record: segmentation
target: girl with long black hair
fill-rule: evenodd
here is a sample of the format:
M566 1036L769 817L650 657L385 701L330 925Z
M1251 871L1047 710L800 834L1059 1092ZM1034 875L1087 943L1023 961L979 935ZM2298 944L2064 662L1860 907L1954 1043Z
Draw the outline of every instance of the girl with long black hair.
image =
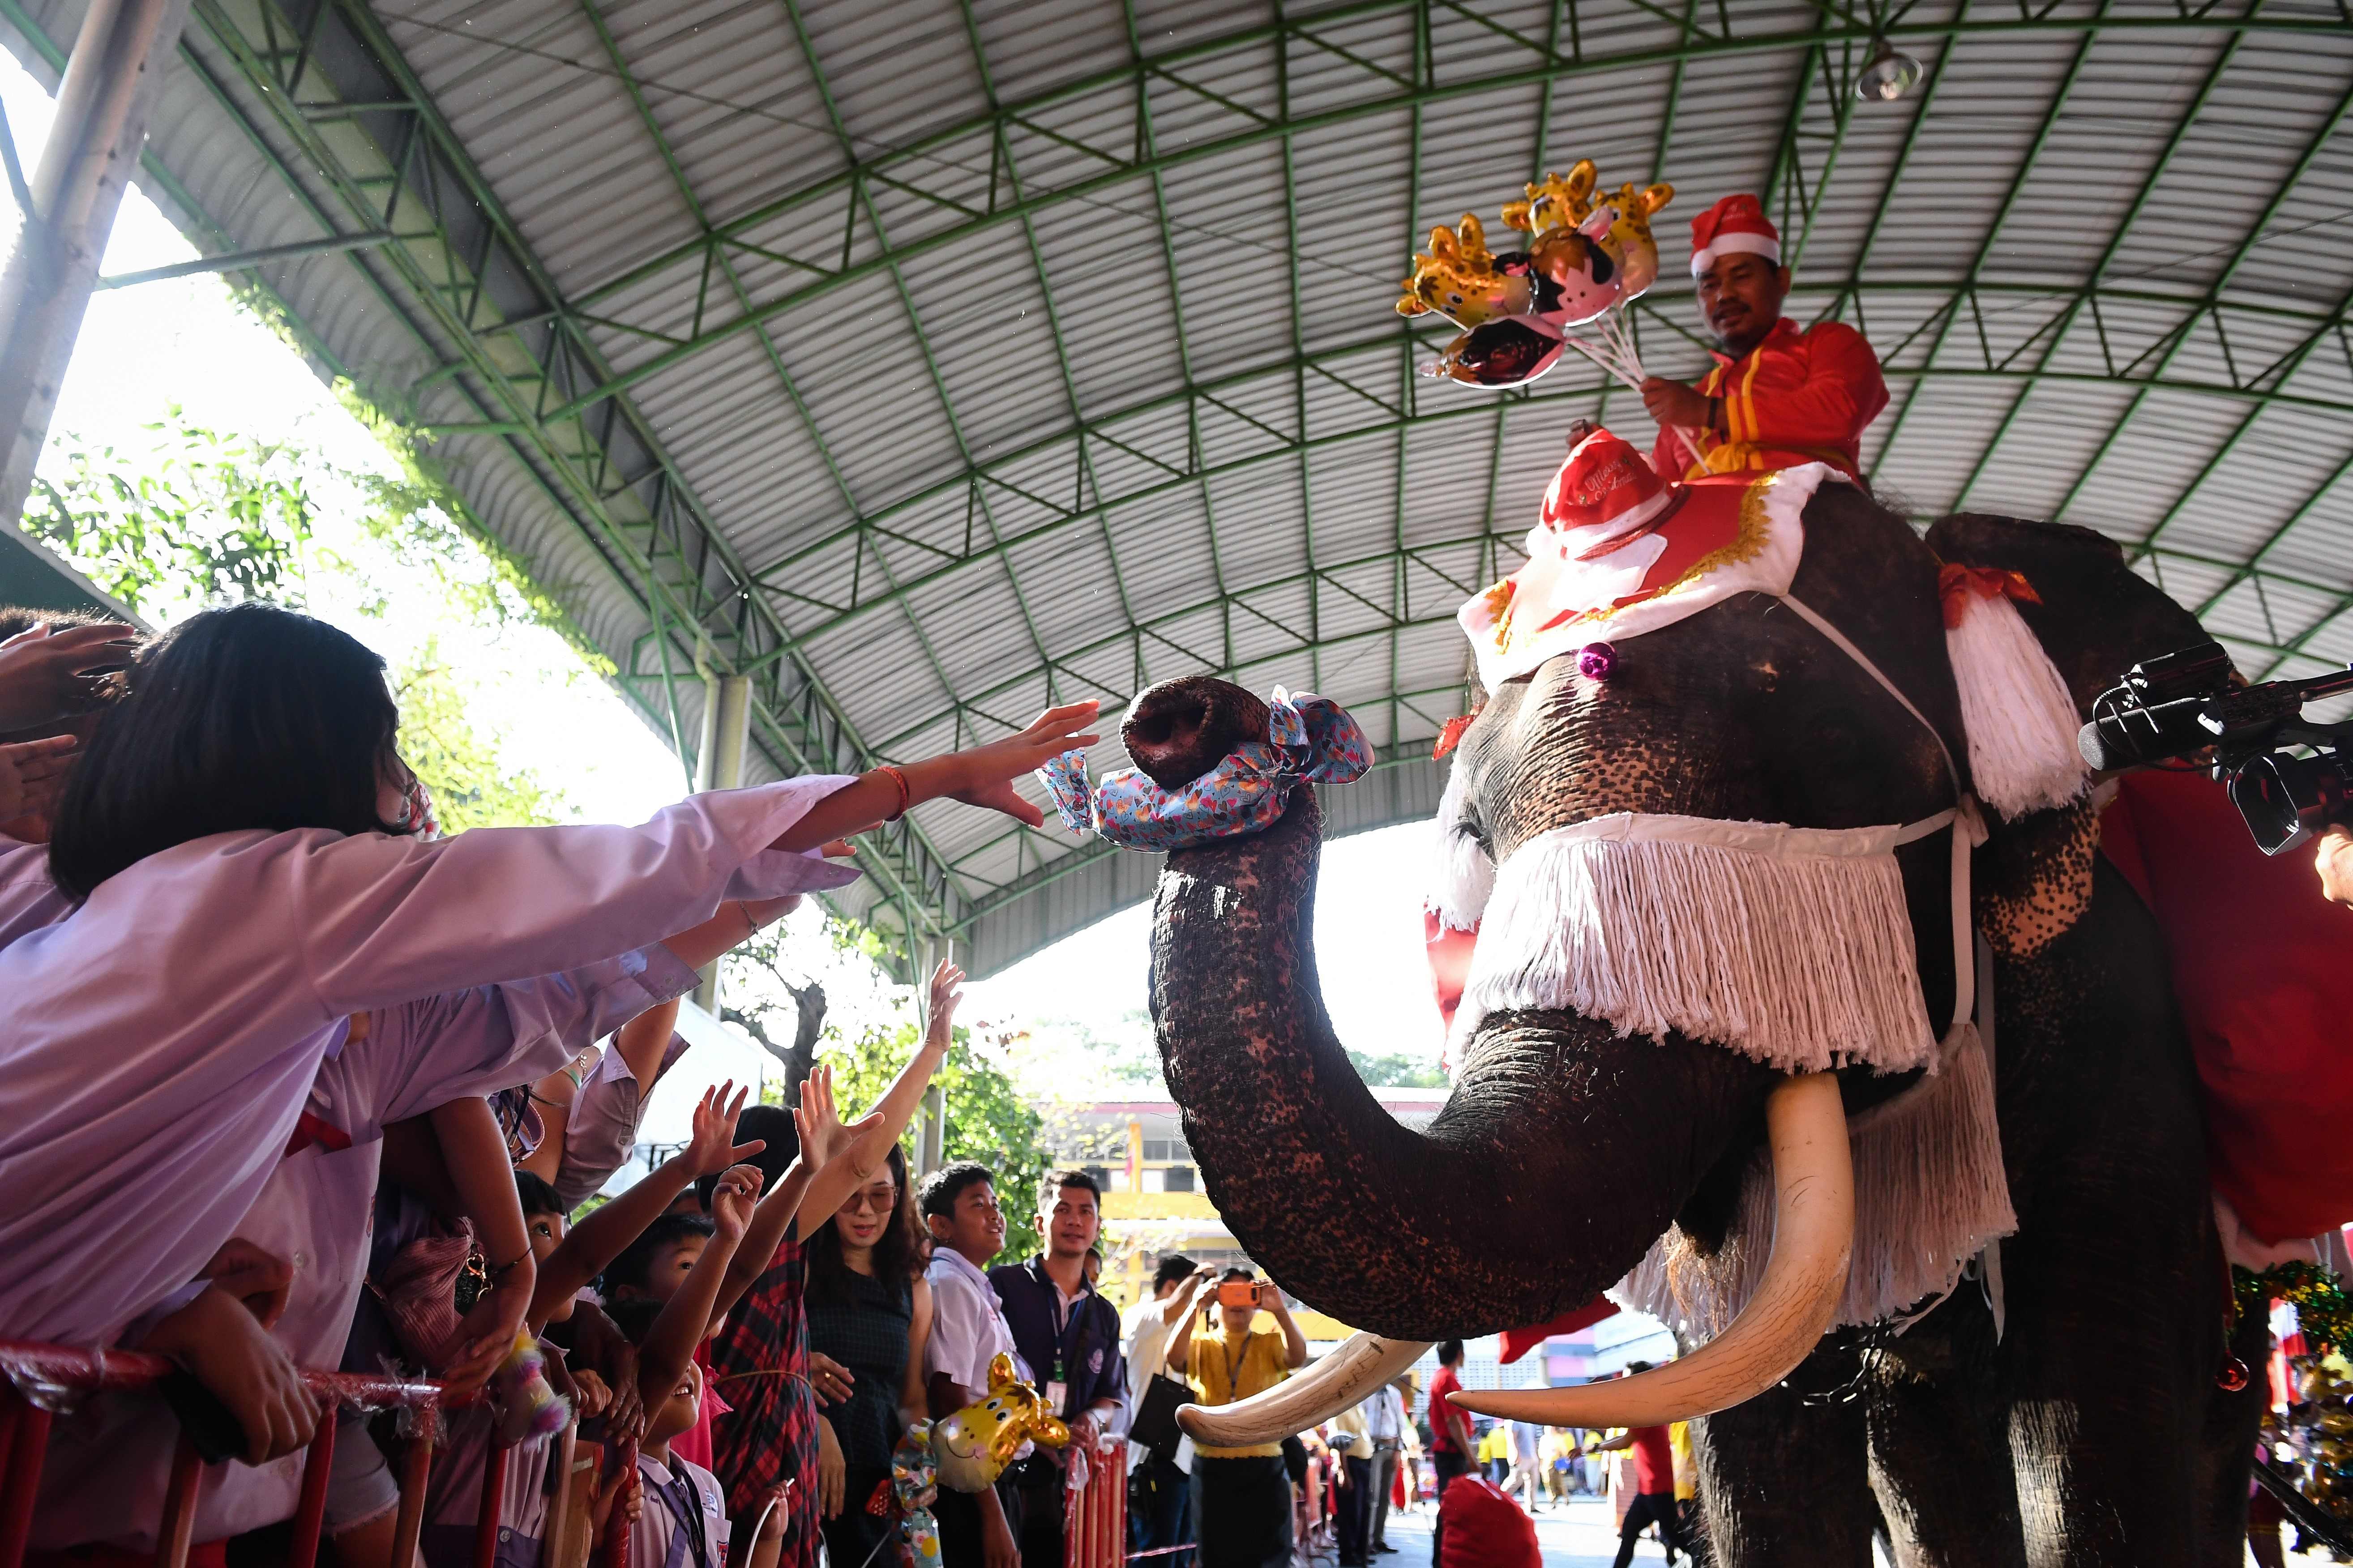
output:
M844 1568L861 1568L894 1528L886 1495L879 1513L874 1506L878 1491L888 1493L892 1452L908 1424L925 1415L923 1367L932 1315L932 1301L902 1148L894 1142L881 1171L853 1193L807 1243L807 1309L810 1348L849 1368L854 1381L849 1395L820 1416L836 1440L831 1449L821 1448L819 1504L829 1560Z

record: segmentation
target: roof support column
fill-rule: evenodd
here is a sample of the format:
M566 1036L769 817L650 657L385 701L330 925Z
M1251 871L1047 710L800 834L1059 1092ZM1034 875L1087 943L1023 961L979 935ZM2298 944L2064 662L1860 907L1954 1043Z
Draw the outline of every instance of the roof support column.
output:
M742 788L744 783L751 706L751 679L746 676L706 679L694 786L697 791ZM719 1016L721 965L716 960L702 972L694 997L695 1004L714 1017Z
M49 138L28 187L33 200L16 248L0 273L0 524L19 519L123 191L138 164L164 68L177 49L191 0L93 0L65 69Z

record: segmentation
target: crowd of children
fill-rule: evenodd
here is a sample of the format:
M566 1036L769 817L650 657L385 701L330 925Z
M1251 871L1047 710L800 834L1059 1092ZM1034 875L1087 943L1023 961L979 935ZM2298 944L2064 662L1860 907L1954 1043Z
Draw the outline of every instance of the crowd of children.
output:
M632 1568L809 1568L823 1537L846 1566L876 1542L861 1510L904 1423L943 1410L923 1374L955 1365L955 1393L987 1387L944 1347L897 1142L946 1052L961 973L944 964L932 976L924 1045L875 1108L845 1123L820 1066L787 1111L712 1090L678 1155L584 1215L628 1156L650 1089L685 1047L671 1025L699 971L814 891L851 880L846 837L943 796L1039 823L1012 782L1092 736L1093 704L1061 707L989 745L909 764L691 796L641 826L493 829L439 837L427 795L397 754L398 715L376 655L324 622L264 605L202 613L152 640L120 626L0 608L0 984L10 1038L0 1057L0 1339L161 1352L183 1369L169 1405L148 1393L94 1395L55 1420L32 1523L31 1559L44 1568L113 1568L153 1556L180 1432L206 1444L190 1561L213 1567L279 1561L318 1425L336 1422L322 1549L336 1568L395 1568L395 1417L320 1407L301 1369L400 1370L448 1384L417 1552L433 1568L472 1565L483 1487L493 1486L501 1568L578 1568L589 1536L621 1514Z

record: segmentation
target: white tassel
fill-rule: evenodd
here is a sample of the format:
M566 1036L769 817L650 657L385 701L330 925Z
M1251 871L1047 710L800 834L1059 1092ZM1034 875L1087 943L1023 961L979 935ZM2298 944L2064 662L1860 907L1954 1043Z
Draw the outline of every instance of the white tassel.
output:
M1869 1325L1953 1290L1967 1266L1989 1242L2016 1233L2017 1221L2007 1186L1990 1073L1974 1027L1965 1026L1943 1069L1894 1100L1849 1121L1856 1205L1852 1264L1835 1325ZM1702 1257L1679 1229L1671 1228L1609 1296L1700 1339L1711 1338L1737 1316L1762 1276L1774 1235L1774 1194L1770 1170L1761 1159L1746 1173L1738 1212L1721 1248Z
M1896 1072L1931 1061L1936 1040L1926 1015L1903 883L1893 852L1895 829L1828 831L1670 816L1609 817L1542 835L1513 854L1498 872L1454 1031L1457 1059L1488 1012L1563 1008L1614 1025L1620 1034L1673 1032L1725 1046L1784 1070L1817 1071L1857 1062Z
M1975 793L2008 819L2066 805L2081 794L2089 774L2076 744L2082 720L2062 678L2009 597L1961 593L1960 624L1946 630L1948 655L1957 687Z
M1477 930L1495 884L1495 865L1480 841L1465 829L1463 799L1466 773L1460 765L1451 769L1436 817L1436 860L1433 884L1424 901L1427 908L1438 914L1444 926L1460 931Z

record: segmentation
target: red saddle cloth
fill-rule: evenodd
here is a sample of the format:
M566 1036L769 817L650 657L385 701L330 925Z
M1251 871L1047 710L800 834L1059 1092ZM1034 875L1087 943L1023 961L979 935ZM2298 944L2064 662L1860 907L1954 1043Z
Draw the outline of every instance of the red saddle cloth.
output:
M2151 771L2127 774L2102 820L2102 851L2141 895L2160 925L2202 1088L2211 1181L2255 1239L2267 1242L2317 1236L2353 1218L2353 1050L2347 1043L2353 1015L2353 912L2323 898L2309 847L2268 858L2257 848L2223 787L2199 773Z

